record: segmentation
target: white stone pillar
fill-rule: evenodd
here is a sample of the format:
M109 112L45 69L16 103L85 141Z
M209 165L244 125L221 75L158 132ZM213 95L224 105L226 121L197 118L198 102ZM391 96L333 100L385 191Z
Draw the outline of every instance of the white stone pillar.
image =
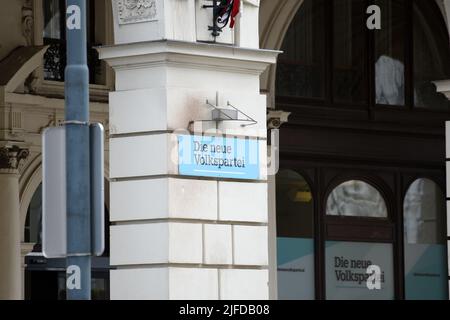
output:
M124 20L116 20L116 35L119 34L121 45L100 48L100 58L105 60L114 68L116 75L116 92L110 93L110 128L111 228L111 264L118 269L111 272L111 299L268 299L268 203L266 164L266 98L260 94L260 75L268 65L275 63L277 52L184 41L197 38L196 30L207 29L207 24L195 25L195 17L182 17L186 23L182 25L172 24L173 10L185 6L184 14L199 16L198 0L156 2L156 12L146 12L155 19L139 24L124 24ZM178 173L176 132L195 127L201 129L195 133L238 135L259 139L261 166L261 180L249 181L209 178L187 178ZM206 104L206 100L224 106L229 102L257 121L256 125L242 128L240 123L220 123L200 122L211 118L212 108ZM127 43L127 32L134 33L130 38L141 42Z
M277 244L276 221L276 175L269 175L268 186L268 222L269 244L268 250L269 252L269 296L270 300L278 300L278 292L277 271L278 267L277 260Z
M20 300L22 297L22 283L21 242L20 210L19 181L19 164L28 157L29 151L13 143L2 141L0 145L0 243L0 300Z
M21 287L21 263L20 259L21 255L20 240L20 214L18 173L14 170L4 169L0 169L0 252L0 300L17 300L21 299L22 288Z

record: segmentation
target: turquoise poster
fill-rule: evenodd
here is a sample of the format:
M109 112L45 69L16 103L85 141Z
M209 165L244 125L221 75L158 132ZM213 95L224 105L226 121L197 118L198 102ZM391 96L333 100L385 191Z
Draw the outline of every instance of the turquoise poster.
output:
M437 244L405 244L405 298L411 300L448 300L448 275L446 259L447 253L446 246Z
M315 297L314 260L314 243L313 239L295 238L277 238L278 286L278 300L313 300Z

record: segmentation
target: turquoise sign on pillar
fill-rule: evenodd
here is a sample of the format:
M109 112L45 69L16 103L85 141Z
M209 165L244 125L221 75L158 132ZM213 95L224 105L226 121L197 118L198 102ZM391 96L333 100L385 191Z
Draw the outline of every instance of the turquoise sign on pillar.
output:
M251 180L260 180L260 166L259 143L257 139L215 136L179 135L178 140L179 147L178 151L179 161L179 175L210 177Z

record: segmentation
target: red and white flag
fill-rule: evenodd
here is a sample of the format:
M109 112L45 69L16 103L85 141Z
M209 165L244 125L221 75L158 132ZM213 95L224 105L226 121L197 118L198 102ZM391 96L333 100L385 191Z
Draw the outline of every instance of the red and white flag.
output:
M240 10L240 0L222 0L220 6L221 6L220 11L218 17L218 23L222 25L222 27L225 27L228 23L229 21L230 25L230 28L233 28L235 24L236 16L239 14Z

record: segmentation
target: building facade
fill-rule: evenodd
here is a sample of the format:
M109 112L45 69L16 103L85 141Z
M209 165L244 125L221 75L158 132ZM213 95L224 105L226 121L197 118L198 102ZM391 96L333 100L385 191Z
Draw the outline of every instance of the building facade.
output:
M105 126L105 206L107 214L107 249L103 257L93 259L93 297L99 299L448 299L449 277L447 199L446 160L450 151L445 142L445 121L450 119L450 0L242 0L234 29L227 26L213 36L213 11L204 0L154 0L142 1L88 0L88 48L91 120ZM0 23L0 255L0 299L64 299L64 261L44 259L40 246L42 162L42 130L64 122L65 0L3 0ZM256 146L256 176L249 179L186 174L180 163L180 135L246 139ZM379 267L381 289L370 290L367 285L367 268ZM235 116L224 118L212 112L219 109Z

